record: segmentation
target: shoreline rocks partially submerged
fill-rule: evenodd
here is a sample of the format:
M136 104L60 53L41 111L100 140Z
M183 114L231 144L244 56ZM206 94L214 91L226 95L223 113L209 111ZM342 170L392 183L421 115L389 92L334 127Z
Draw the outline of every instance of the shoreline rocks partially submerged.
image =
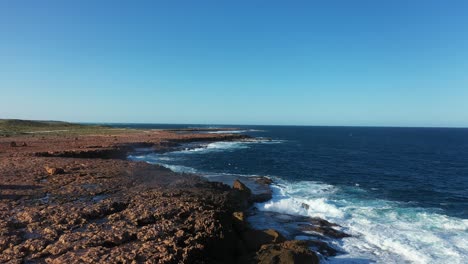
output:
M239 134L212 134L178 133L174 131L143 131L138 133L111 135L93 135L70 137L57 135L45 137L25 136L17 138L0 138L0 262L17 263L83 263L239 263L318 263L318 256L309 249L311 243L288 240L274 230L253 230L247 222L245 214L254 202L266 201L271 198L271 192L255 193L241 181L237 181L232 188L219 182L210 182L196 175L178 174L160 166L125 160L126 155L136 147L150 147L159 151L166 151L183 142L204 141L239 140L247 137ZM9 146L12 140L26 142L22 148ZM267 178L258 178L258 183L268 186L272 182Z

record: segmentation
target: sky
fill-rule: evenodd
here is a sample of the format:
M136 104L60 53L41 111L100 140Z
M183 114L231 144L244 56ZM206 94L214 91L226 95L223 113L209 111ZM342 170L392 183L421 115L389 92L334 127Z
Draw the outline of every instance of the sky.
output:
M128 1L2 0L0 4L0 118L11 118L86 122L294 125L392 126L442 126L468 127L468 1L413 0L369 1L354 0L300 1L249 0L227 1Z

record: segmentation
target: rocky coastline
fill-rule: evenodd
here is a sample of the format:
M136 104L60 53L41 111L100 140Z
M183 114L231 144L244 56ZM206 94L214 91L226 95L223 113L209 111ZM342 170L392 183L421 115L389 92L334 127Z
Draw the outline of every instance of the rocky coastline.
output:
M268 186L272 181L266 178L251 179L262 191L253 190L241 181L234 180L232 187L219 182L210 182L196 175L175 173L157 165L125 160L127 155L137 148L150 148L155 151L168 151L185 142L212 141L248 140L248 136L237 134L211 134L194 131L162 130L143 130L126 133L87 135L27 135L0 138L0 262L11 263L250 263L319 263L318 255L331 256L338 252L323 241L299 241L286 238L275 230L256 230L251 228L246 220L253 203L272 199ZM335 229L333 224L322 219L304 219L304 230L313 231L325 237L341 238L348 235Z

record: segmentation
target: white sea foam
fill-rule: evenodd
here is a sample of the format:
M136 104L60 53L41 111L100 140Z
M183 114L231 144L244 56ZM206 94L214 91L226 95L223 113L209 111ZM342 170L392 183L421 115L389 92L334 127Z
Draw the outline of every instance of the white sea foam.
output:
M148 152L146 153L154 151L154 149L150 147L143 147L139 148L135 148L134 150L137 152Z
M255 144L277 144L285 141L279 140L257 139L255 140L231 141L223 141L215 142L203 145L193 148L187 148L182 150L171 152L173 154L203 154L209 152L213 152L234 151L240 149L245 149L250 148L250 145Z
M221 134L230 133L234 134L239 133L244 133L249 131L247 130L219 130L217 131L210 131L206 133L211 134Z
M193 168L176 164L170 164L173 163L179 163L185 154L203 154L213 152L235 151L236 150L249 148L249 146L253 144L257 144L272 143L272 144L281 143L282 141L278 140L256 139L257 140L241 141L224 141L214 142L192 148L187 147L186 149L165 153L152 153L133 155L127 156L131 160L140 161L144 161L153 164L157 164L165 167L170 169L175 172L186 173L203 173Z
M209 152L213 152L230 151L238 149L248 148L248 146L239 142L215 142L208 144L204 145L194 148L186 148L182 150L171 152L171 154L203 154Z
M273 187L273 199L265 203L257 204L259 210L323 218L341 225L344 230L354 236L332 242L347 253L322 261L324 263L422 263L468 263L468 220L451 217L435 213L425 209L411 207L395 202L374 199L370 200L361 198L358 194L364 192L359 186L352 186L353 192L335 186L312 181L290 182L276 178ZM141 160L161 165L177 172L194 173L204 173L193 168L169 163L183 159L185 154L204 153L215 151L226 151L249 148L250 144L269 144L281 143L281 141L256 141L214 142L201 147L163 154L151 154L128 157L135 160ZM262 228L262 225L272 225L270 218L268 221L253 223L255 227ZM307 234L296 238L307 239ZM281 229L281 224L276 224L275 228ZM208 178L214 175L207 174Z
M173 171L179 173L190 173L194 174L198 172L195 168L193 168L185 166L179 165L175 165L159 163L159 165L160 165Z
M226 130L210 131L206 133L215 134L219 134L232 133L236 134L239 133L256 132L264 132L264 130L260 130L251 129L247 130Z
M132 155L128 156L128 159L138 161L145 161L149 163L155 164L159 164L162 161L168 161L174 159L171 157L167 157L169 156L162 155L155 153L147 153L149 154L139 155Z
M198 171L194 168L192 168L187 166L171 164L166 163L175 160L175 158L155 153L148 153L150 154L142 155L132 155L128 156L128 159L138 161L144 161L151 164L156 164L162 166L171 170L175 172L182 173L197 173Z
M399 203L381 200L363 200L336 187L330 185L307 181L291 183L279 180L279 184L274 187L274 196L271 201L255 205L261 210L323 218L342 225L345 231L354 236L333 242L348 253L325 261L325 263L368 263L372 261L379 263L468 263L468 220L456 218L434 213L424 209L405 207ZM304 207L303 203L310 206Z

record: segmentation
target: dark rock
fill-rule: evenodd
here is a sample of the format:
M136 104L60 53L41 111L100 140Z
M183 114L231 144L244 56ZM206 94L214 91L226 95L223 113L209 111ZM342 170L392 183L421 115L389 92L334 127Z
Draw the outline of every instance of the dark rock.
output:
M267 185L271 185L273 182L274 181L269 178L265 177L257 177L256 179L255 177L255 182L259 184Z
M245 210L246 209L250 206L251 202L251 197L252 193L250 189L244 184L238 180L235 180L233 184L233 192L231 193L233 197L232 199L235 204L236 202L236 207L241 210Z
M10 143L10 147L17 147L17 143L13 141L11 142Z
M332 223L324 219L316 217L312 218L310 218L309 221L311 224L316 225L331 227L338 227L339 225L335 223Z
M250 198L250 201L254 203L262 203L268 201L272 199L272 192L273 191L269 190L268 191L257 194L253 194Z
M317 240L307 240L308 245L314 249L314 250L327 257L334 256L336 256L338 252L338 250L337 250L329 245L329 244L323 241Z
M286 241L286 239L280 233L275 230L271 229L263 230L257 230L249 229L251 230L244 231L242 234L242 239L249 250L254 251L258 250L262 245L276 243L280 243Z
M233 189L236 189L242 192L248 193L249 195L251 194L251 190L244 184L240 181L236 179L233 184Z
M277 244L263 245L257 253L256 256L257 263L266 264L284 264L288 263L303 264L318 264L319 260L318 256L308 248L307 242L305 241L292 240Z
M335 229L328 226L318 226L306 224L300 224L299 227L302 231L309 231L316 232L325 236L327 236L333 238L341 238L350 237L350 235L344 232Z
M253 190L250 201L253 203L260 203L268 201L272 199L273 192L269 185L272 183L272 180L266 177L255 177L254 179L253 177L255 184L259 186Z
M239 211L233 213L233 225L235 229L237 232L241 232L247 229L247 223L246 221L244 212Z

